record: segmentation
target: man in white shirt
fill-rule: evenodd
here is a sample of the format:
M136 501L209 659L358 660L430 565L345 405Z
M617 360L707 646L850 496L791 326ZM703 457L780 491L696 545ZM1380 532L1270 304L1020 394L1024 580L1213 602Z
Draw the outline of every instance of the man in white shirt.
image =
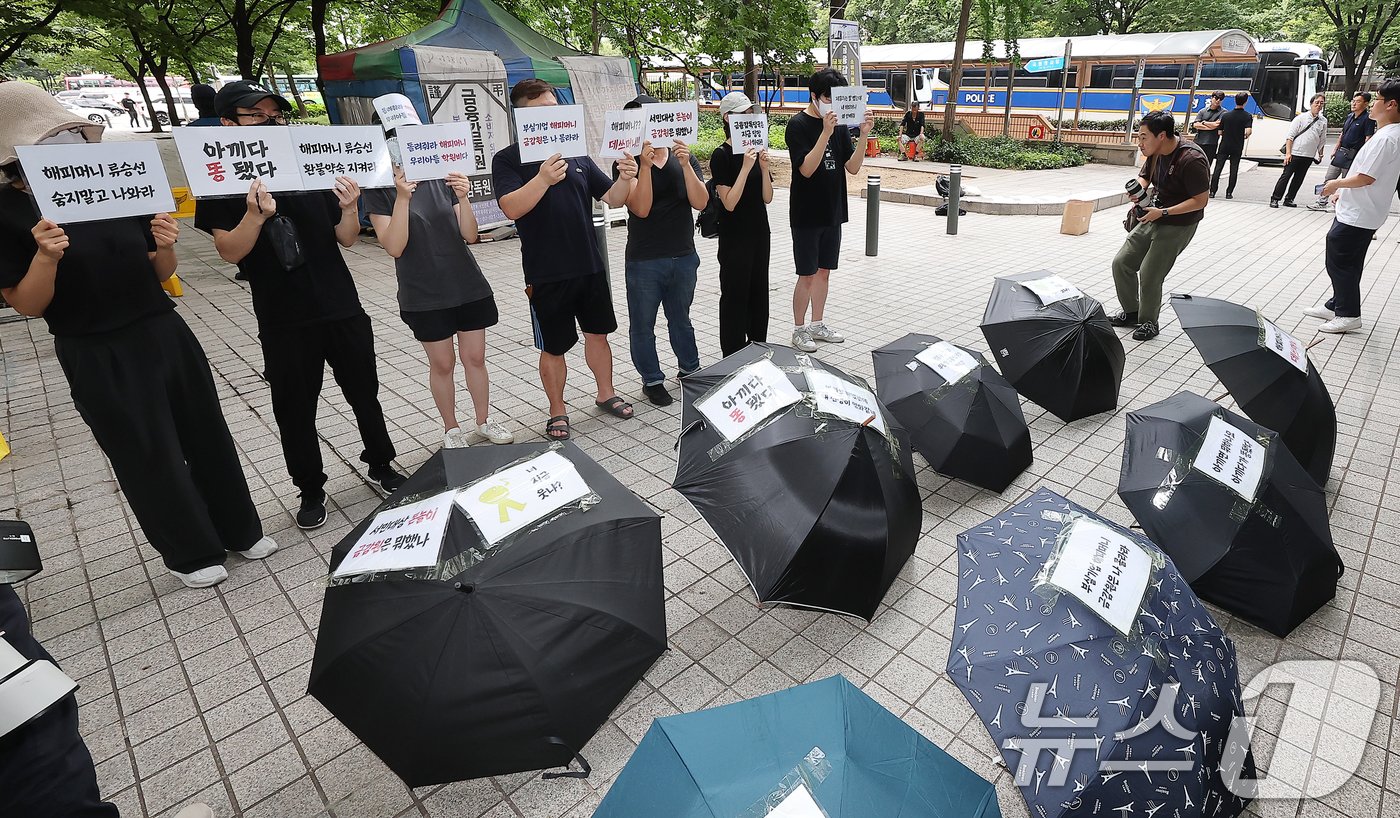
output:
M1284 207L1297 207L1295 198L1311 165L1321 161L1328 122L1324 115L1325 96L1320 93L1311 97L1309 110L1297 116L1292 122L1286 136L1284 147L1285 154L1283 171L1275 186L1270 199L1270 207L1278 208L1281 200Z
M1334 295L1324 305L1305 309L1305 315L1328 320L1317 329L1326 333L1347 333L1362 327L1360 283L1366 254L1374 234L1387 220L1392 193L1400 180L1400 112L1400 80L1390 80L1383 84L1371 105L1371 117L1377 124L1376 134L1359 149L1346 178L1328 181L1323 188L1323 195L1335 196L1336 208L1335 220L1326 237L1326 264Z

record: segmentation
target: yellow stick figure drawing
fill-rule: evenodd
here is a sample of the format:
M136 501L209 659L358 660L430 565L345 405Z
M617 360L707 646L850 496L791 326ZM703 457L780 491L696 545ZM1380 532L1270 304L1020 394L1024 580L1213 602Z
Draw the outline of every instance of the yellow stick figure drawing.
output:
M497 485L484 490L478 500L485 504L493 504L497 506L499 515L499 522L504 523L509 521L508 510L523 511L527 506L514 500L509 497L509 489L503 485Z

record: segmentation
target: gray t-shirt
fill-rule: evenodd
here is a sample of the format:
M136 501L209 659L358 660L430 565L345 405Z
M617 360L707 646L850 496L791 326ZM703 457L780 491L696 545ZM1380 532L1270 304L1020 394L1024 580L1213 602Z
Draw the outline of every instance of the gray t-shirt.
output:
M491 297L493 293L461 234L453 205L459 201L451 188L443 180L429 180L418 183L409 206L409 238L403 254L395 260L399 306L402 311L415 312L454 308L463 304ZM392 215L397 195L395 188L365 190L362 194L366 213L387 216Z
M1205 146L1214 145L1218 143L1221 135L1219 129L1207 130L1193 130L1194 140L1198 145ZM1224 116L1224 109L1211 110L1209 106L1197 113L1194 122L1217 122Z

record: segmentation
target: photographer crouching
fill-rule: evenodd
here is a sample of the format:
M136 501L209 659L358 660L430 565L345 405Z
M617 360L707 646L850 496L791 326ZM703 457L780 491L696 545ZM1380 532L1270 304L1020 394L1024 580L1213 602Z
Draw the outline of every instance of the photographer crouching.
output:
M1146 158L1136 185L1128 185L1134 205L1125 224L1130 233L1112 263L1113 278L1122 311L1110 319L1114 327L1136 327L1132 337L1143 342L1159 335L1158 321L1164 280L1178 257L1193 238L1209 199L1210 174L1208 160L1200 147L1177 136L1175 118L1166 110L1145 114L1138 127L1138 146Z

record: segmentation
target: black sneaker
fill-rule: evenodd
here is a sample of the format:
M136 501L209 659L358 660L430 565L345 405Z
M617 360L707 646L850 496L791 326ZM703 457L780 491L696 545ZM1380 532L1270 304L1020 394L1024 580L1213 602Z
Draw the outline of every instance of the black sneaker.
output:
M1295 201L1285 200L1281 203L1283 207L1293 208L1297 208L1298 206Z
M1127 312L1122 311L1110 317L1110 325L1116 327L1135 327L1138 323L1137 318L1138 314L1136 311L1132 312Z
M1269 203L1269 208L1279 208L1279 200L1275 199L1271 199Z
M1132 336L1136 341L1146 341L1151 339L1157 337L1160 333L1157 323L1148 321L1138 325Z
M324 494L308 495L304 493L301 497L300 507L295 516L295 520L298 527L304 530L316 529L324 525L327 516Z
M646 385L643 386L643 393L652 404L661 407L673 404L673 399L663 382L658 384Z
M1225 195L1225 199L1232 199L1234 198L1232 193L1228 193Z
M385 464L378 466L371 466L368 470L367 475L380 491L387 496L399 488L407 481L407 477L393 469L391 465Z

